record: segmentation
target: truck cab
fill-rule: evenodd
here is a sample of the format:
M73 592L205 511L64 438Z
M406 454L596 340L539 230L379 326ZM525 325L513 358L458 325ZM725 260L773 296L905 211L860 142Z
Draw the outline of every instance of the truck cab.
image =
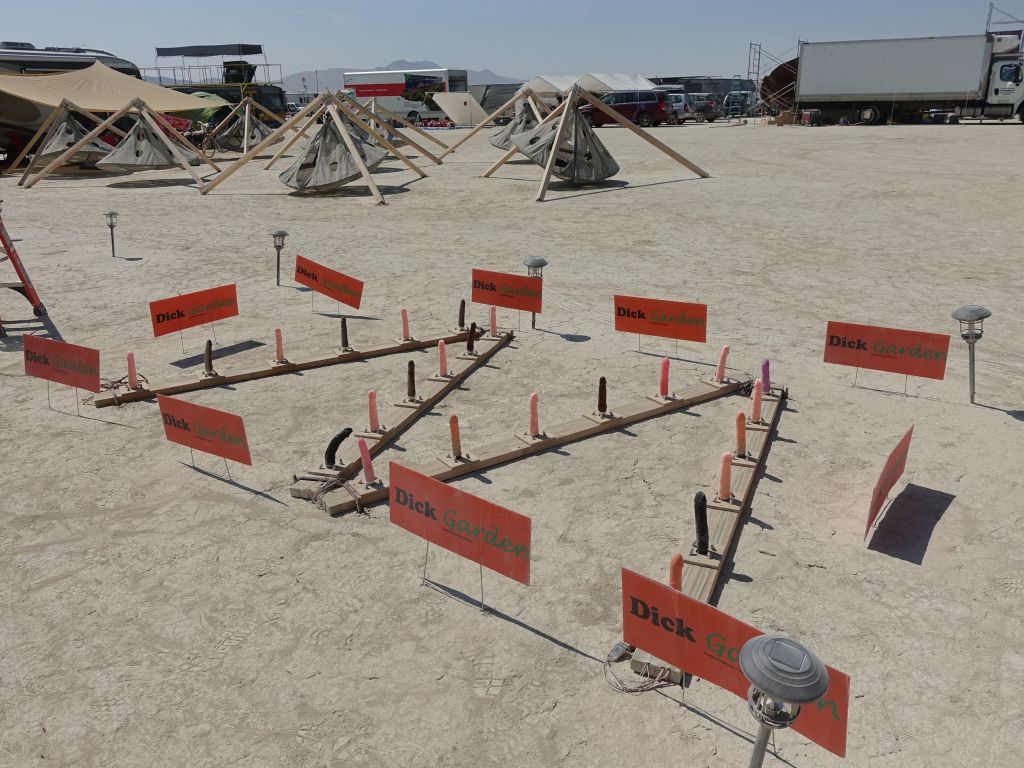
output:
M1020 108L1024 102L1024 89L1020 86L1024 80L1024 70L1020 61L997 61L992 64L988 88L986 114L991 116L1019 114L1024 122L1024 112Z

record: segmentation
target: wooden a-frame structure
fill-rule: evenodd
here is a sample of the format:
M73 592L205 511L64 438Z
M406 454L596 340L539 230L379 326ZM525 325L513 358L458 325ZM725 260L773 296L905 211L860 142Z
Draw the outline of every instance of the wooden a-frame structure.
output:
M453 152L486 127L494 123L495 119L516 105L520 100L524 100L533 112L538 122L542 121L540 104L531 89L523 89L515 94L507 101L498 107L467 134L453 144L441 155L442 160L448 154Z
M701 178L708 178L710 174L661 142L606 105L587 91L583 90L578 84L570 90L568 97L539 123L546 124L555 119L560 119L552 147L537 194L536 201L543 201L553 172L557 151L563 140L569 122L563 118L578 108L581 100L606 114L618 124L634 133L651 145L691 171ZM483 177L489 177L519 151L517 147L512 147L494 164L483 173Z
M324 91L284 123L264 140L237 159L234 164L207 183L200 191L205 194L217 187L254 158L265 148L275 143L288 131L294 131L295 135L284 144L263 168L270 169L303 136L317 125L318 120L324 118L332 120L377 204L387 204L356 147L347 127L349 125L366 134L421 178L427 175L403 153L370 125L374 115L357 102L339 93ZM406 137L409 144L440 165L440 160ZM363 121L356 112L369 115L371 121Z
M237 117L243 120L243 154L248 151L250 128L252 124L254 109L275 122L282 122L280 117L249 96L245 96L240 102L235 105L225 118L218 123L208 137L211 141L233 124L233 118Z
M179 165L191 175L202 192L204 181L192 167L180 150L178 145L165 135L164 130L214 170L219 172L220 168L207 158L166 120L162 115L151 108L141 99L136 98L101 122L78 142L73 145L25 182L25 187L30 188L59 168L82 147L98 136L105 130L114 130L114 122L131 113L136 113L138 120L144 120L168 149Z

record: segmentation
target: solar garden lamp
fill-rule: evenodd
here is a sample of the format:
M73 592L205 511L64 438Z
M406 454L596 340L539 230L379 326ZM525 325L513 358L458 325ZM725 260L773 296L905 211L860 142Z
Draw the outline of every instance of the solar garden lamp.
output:
M983 330L983 320L991 316L992 312L986 308L978 305L966 305L959 308L952 313L952 318L959 321L961 338L968 344L969 354L969 385L970 403L975 404L975 344L982 338Z
M277 268L276 273L277 275L276 284L280 287L280 276L281 252L285 243L285 239L289 234L286 230L280 229L272 231L273 240L277 255Z
M110 211L104 214L106 223L110 230L112 258L115 257L115 241L114 230L117 223L118 213L115 211Z
M789 727L799 714L801 706L820 699L828 689L829 681L827 669L814 653L795 640L780 635L760 635L746 642L741 649L739 661L742 672L751 685L748 691L748 708L760 725L748 768L760 768L763 764L769 738L773 730Z
M547 260L539 256L532 256L525 259L523 263L527 268L528 276L533 277L542 278L543 268L548 264ZM531 313L531 328L536 329L536 313Z

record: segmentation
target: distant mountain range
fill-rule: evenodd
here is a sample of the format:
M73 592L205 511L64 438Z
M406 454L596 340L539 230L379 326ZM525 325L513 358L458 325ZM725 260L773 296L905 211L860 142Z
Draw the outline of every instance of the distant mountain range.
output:
M357 71L417 69L438 69L443 67L432 61L417 61L397 60L381 67L336 67L315 71L303 71L283 77L286 92L299 92L305 90L312 92L328 89L334 90L342 88L343 73ZM467 70L469 85L486 84L523 83L525 79L500 75L486 68L485 70ZM302 85L305 77L305 86Z

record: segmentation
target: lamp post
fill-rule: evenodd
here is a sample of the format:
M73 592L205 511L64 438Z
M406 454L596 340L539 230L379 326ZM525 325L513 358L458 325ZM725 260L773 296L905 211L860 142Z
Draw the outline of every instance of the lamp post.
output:
M983 321L993 314L987 308L977 305L966 305L959 308L952 313L952 318L959 321L961 338L968 344L969 352L969 387L970 403L975 404L975 344L982 338L983 330Z
M104 214L108 228L109 226L110 232L111 246L112 258L116 257L115 252L115 241L114 230L117 223L118 213L115 211L110 211Z
M281 229L277 229L272 232L273 240L277 255L276 284L280 287L280 278L281 252L284 246L285 240L289 233L285 230Z
M542 278L543 268L548 264L547 260L539 256L532 256L524 259L523 263L527 268L528 276L533 277ZM536 328L536 313L531 313L531 328Z
M743 674L751 684L748 693L748 708L760 725L748 768L760 768L763 764L768 741L772 730L788 727L798 716L801 704L813 703L824 695L829 685L827 668L814 653L795 640L780 635L761 635L746 642L741 649L739 662Z

